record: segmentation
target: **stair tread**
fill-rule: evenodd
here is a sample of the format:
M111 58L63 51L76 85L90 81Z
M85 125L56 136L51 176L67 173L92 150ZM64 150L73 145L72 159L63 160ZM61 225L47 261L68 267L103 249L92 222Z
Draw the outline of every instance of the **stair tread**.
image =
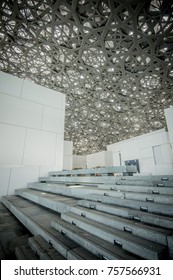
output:
M88 200L79 200L78 203L78 205L84 206L85 205L89 207L93 205L93 207L99 206L103 206L107 209L113 210L118 210L126 212L129 211L131 212L131 215L127 215L128 219L129 218L135 214L137 216L146 215L144 216L152 217L156 219L164 219L170 222L171 223L173 223L173 218L169 216L158 215L153 213L145 212L140 211L136 209L133 209L131 208L118 205L118 206L112 204L110 205L105 203L101 203L96 201ZM99 210L100 212L100 209Z
M60 233L58 233L55 229L51 227L51 220L57 218L61 219L60 218L60 216L56 213L45 208L39 205L37 205L32 202L26 200L26 199L16 196L9 196L5 197L2 197L2 200L6 207L9 207L12 212L19 211L19 213L23 213L28 219L29 217L29 225L31 220L32 221L37 225L37 231L39 227L41 233L48 238L48 242L49 240L55 247L55 244L58 248L63 247L63 250L65 250L65 258L67 254L67 253L76 248L82 248L75 242L71 239L64 236ZM43 223L44 219L44 213L46 216L46 221L47 222ZM21 222L22 222L22 218L18 217Z
M65 258L57 251L43 238L39 235L32 237L28 239L28 243L32 250L40 256L40 259L51 260L51 259L58 260L64 260Z
M68 229L69 230L75 234L80 238L81 237L95 245L99 246L99 247L109 251L117 257L118 257L121 259L136 259L135 256L136 255L131 254L115 245L113 246L108 242L85 231L73 225L69 224L66 222L60 219L56 220L55 220L51 223L54 228L55 224L60 224L58 225L63 226L64 229Z
M136 243L141 244L155 251L162 250L163 250L164 246L158 243L150 241L140 237L132 235L132 234L118 230L109 226L105 225L87 218L84 218L78 215L74 214L70 212L71 213L68 213L62 214L62 217L67 216L73 217L72 218L83 222L88 224L92 226L98 230L99 229L103 231L108 234L109 233L119 237L121 239L126 239L132 242ZM95 234L97 234L97 231L95 231Z
M130 226L138 226L147 230L156 231L162 233L160 234L165 234L167 235L171 233L173 229L171 230L170 230L163 228L159 227L151 226L150 225L139 222L139 223L133 220L129 220L129 219L116 216L114 214L110 214L102 212L92 209L85 209L84 207L76 206L75 207L71 207L70 212L73 212L73 210L77 209L81 212L86 213L93 214L97 217L103 218L104 217L113 221L117 221L123 223L124 223Z
M134 200L126 199L121 199L114 197L107 196L94 194L89 194L87 198L89 200L98 201L111 204L120 206L133 208L136 209L140 209L140 207L145 207L149 209L149 212L153 213L157 213L166 215L171 216L173 217L173 208L172 204L163 204L155 202L154 203L145 201L135 200L135 202L134 204Z

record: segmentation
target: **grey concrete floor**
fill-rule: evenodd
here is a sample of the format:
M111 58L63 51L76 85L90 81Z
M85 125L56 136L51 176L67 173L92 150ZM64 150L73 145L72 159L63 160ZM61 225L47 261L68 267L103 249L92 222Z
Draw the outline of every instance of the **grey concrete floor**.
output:
M0 259L3 260L14 260L16 259L15 252L15 247L19 246L26 245L28 241L28 237L31 237L32 235L15 217L0 201Z

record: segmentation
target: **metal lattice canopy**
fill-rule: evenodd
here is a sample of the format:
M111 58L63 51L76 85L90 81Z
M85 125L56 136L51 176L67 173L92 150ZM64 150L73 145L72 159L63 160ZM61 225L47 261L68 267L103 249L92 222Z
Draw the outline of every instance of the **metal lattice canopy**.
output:
M58 0L1 0L0 7L0 37L1 41L0 60L0 70L24 78L30 79L36 83L62 92L66 94L65 139L73 141L76 154L87 154L102 150L109 144L165 127L164 109L173 105L173 6L172 0L105 0L101 1L89 0Z

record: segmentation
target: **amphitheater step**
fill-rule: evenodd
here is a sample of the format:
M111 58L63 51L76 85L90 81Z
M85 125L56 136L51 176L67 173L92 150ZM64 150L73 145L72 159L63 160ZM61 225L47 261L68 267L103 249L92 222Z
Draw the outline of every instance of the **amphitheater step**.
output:
M28 245L22 245L24 246L16 247L15 250L15 254L17 259L20 260L37 260L39 259L37 255L35 254L34 253Z
M152 185L156 185L161 184L164 186L172 186L173 178L173 176L125 176L121 177L115 176L91 176L87 175L89 176L58 176L40 177L39 180L40 182L49 183L56 183L54 182L61 184L77 184L75 183L82 184L86 183L91 184L116 184L117 182L124 181L142 181L138 184L146 184L145 181L152 183ZM170 184L166 184L169 180Z
M118 260L116 259L122 260L126 260L131 259L129 260L139 259L138 257L133 254L131 254L121 248L117 245L112 246L109 242L104 240L101 238L95 236L79 228L78 228L74 225L69 224L64 221L59 219L60 220L53 220L51 223L52 227L62 234L68 237L82 246L92 253L98 256L99 258L103 259Z
M28 240L28 244L29 246L35 254L39 256L39 259L44 260L64 260L65 258L55 250L51 244L44 240L41 236L37 235L37 236L29 238Z
M128 232L124 232L103 224L97 222L81 216L71 213L63 213L65 214L61 214L61 218L65 221L75 225L80 228L92 234L105 240L106 241L108 241L113 244L118 244L122 246L122 248L143 258L148 259L158 259L163 258L163 254L165 253L166 247L155 242L152 242L144 239L140 237L134 236Z
M125 191L115 190L106 190L99 188L95 187L79 186L64 186L56 184L40 183L31 183L27 185L31 188L45 192L47 192L46 191L51 193L75 197L78 198L88 198L88 195L93 194L98 195L102 195L119 198L133 200L145 201L154 202L165 204L172 204L173 202L173 196L169 194L169 195L162 194L156 193L141 193ZM18 190L16 190L20 192L22 191Z
M128 199L133 200L153 202L164 204L172 204L173 202L173 196L171 195L163 195L159 194L147 193L130 192L112 191L113 190L109 191L110 190L103 192L103 195L107 196L114 197L119 197L123 199ZM102 194L98 192L94 192L92 193L96 195L98 194Z
M90 194L89 193L87 199L91 200L119 206L126 207L139 210L157 214L165 215L169 216L173 216L173 208L171 204L165 204L153 202L147 202L136 200L135 201L131 199L117 199L119 198L104 195Z
M171 195L154 194L141 193L131 192L126 192L124 195L125 198L128 199L135 200L146 201L159 203L164 204L173 204L173 196ZM111 196L114 196L112 192L111 191Z
M85 260L83 259L90 260L96 260L100 259L100 256L97 257L97 256L88 251L88 250L81 247L77 247L79 248L75 248L67 252L67 259L70 260ZM82 244L81 245L82 247Z
M98 202L86 200L79 200L77 205L84 207L97 210L103 212L107 213L126 218L137 221L138 222L142 222L148 224L157 226L169 229L173 229L173 218L165 216L159 215L154 214L137 210L129 208L122 207L120 206L110 205Z
M172 234L173 232L173 228L170 230L165 229L157 227L150 226L142 223L115 216L111 214L108 214L91 209L86 209L82 207L78 206L79 207L71 207L70 212L78 215L92 220L114 228L122 231L129 232L134 235L165 245L167 245L167 236Z
M77 243L70 239L64 236L51 227L51 221L61 217L57 213L55 214L54 212L37 205L32 202L20 197L16 196L2 196L1 199L4 204L19 220L34 236L39 235L43 237L46 241L53 245L56 250L67 259L70 251L77 248L81 249ZM74 259L76 254L72 253ZM85 257L88 257L87 253ZM92 257L95 258L95 256Z
M51 209L57 212L62 213L69 211L71 206L73 206L77 205L77 199L66 197L61 195L57 195L34 190L26 188L24 189L19 189L15 190L16 195L22 196L23 197L34 202L39 204L43 206Z
M143 181L163 181L161 182L173 181L173 175L137 175L133 176L118 176L118 179L121 180L125 180L129 181L130 180L135 181L133 180L140 181L138 180Z
M126 180L128 179L124 180L118 179L118 177L117 177L113 185L126 185L130 187L130 186L149 187L165 187L172 188L173 186L173 181L161 181L157 180L159 181L139 180Z
M135 185L123 184L125 185L117 184L107 185L103 184L99 184L98 187L100 189L108 190L112 190L124 192L132 192L147 193L154 194L173 195L173 188L169 187L159 187L147 186Z
M71 185L66 185L50 183L40 183L34 182L36 183L28 183L28 187L39 191L45 192L62 195L66 196L70 196L74 198L74 197L79 198L84 198L90 193L97 192L101 194L104 194L104 190L98 190L97 186L93 186L91 187L87 186ZM121 197L121 194L118 194L118 197Z

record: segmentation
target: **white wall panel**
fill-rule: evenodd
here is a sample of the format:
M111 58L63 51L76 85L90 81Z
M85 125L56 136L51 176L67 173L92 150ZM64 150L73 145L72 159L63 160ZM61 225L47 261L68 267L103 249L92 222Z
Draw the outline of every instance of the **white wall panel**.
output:
M171 142L173 145L173 107L171 107L165 110L165 114L168 130L170 140L170 144Z
M10 175L10 170L12 169L3 167L1 168L0 166L0 197L4 195L7 195L9 181Z
M105 166L113 166L113 155L111 151L106 151L105 154Z
M39 173L39 166L20 166L18 167L13 167L11 170L10 182L9 184L8 195L14 194L14 190L18 188L23 188L27 187L27 183L30 182L36 182L38 181Z
M107 150L110 151L114 152L112 153L119 152L121 148L120 147L120 143L122 142L117 142L119 143L115 143L107 146Z
M7 94L0 94L0 122L1 122L18 125L28 127L37 128L41 128L42 114L42 106L38 104L35 104L31 102L23 100L22 99L6 95Z
M0 71L0 92L3 93L15 96L20 97L22 88L23 80L19 78L5 73Z
M47 176L49 171L58 170L62 170L63 166L63 153L64 131L65 97L65 95L37 85L29 81L24 81L13 76L0 72L0 156L0 163L1 167L0 174L0 195L9 194L14 193L14 188L25 187L28 182L38 180L38 176ZM7 165L8 169L2 169Z
M54 160L56 145L56 134L54 133L42 131L41 130L27 129L26 138L25 148L23 164L26 165L52 165Z
M63 133L64 131L64 115L62 110L58 110L50 107L44 107L43 112L43 116L42 129L45 130L54 132Z
M56 170L61 171L63 168L63 159L64 143L64 134L57 134L56 137L56 151L54 157L55 158L54 163L54 170Z
M39 177L47 177L49 172L52 171L54 171L54 166L52 165L45 165L43 166L39 166Z
M64 141L63 162L63 170L72 170L73 166L73 142L71 141Z
M153 151L152 147L148 147L144 148L141 148L139 151L139 158L152 158L153 156Z
M64 156L63 161L63 170L72 170L73 166L73 160L72 156Z
M165 164L173 164L173 154L171 148L171 144L165 144L160 147L162 148L163 162Z
M140 173L144 173L153 174L153 176L156 172L155 163L153 158L144 158L139 160L140 168Z
M169 144L170 143L169 134L167 131L163 131L162 133L161 131L162 140L162 144L167 144L165 143Z
M87 160L85 155L81 156L82 155L73 155L73 169L77 168L81 168L82 169L87 168Z
M58 93L55 91L44 87L36 84L27 80L24 80L22 92L22 98L33 101L34 102L48 106L54 107L55 108L62 109L62 101L63 95L62 93Z
M166 175L172 175L173 173L173 165L171 164L161 164L156 166L156 170L155 175L161 175L159 174Z
M145 134L141 136L137 137L134 138L134 142L135 140L139 140L138 141L140 148L153 146L158 145L164 144L164 139L163 134L165 134L165 129L160 129L160 130L153 132Z
M113 165L116 166L120 166L121 164L121 162L119 161L121 161L119 152L115 152L114 154L113 152Z
M110 154L112 158L112 153L109 151L103 151L101 152L96 153L88 155L87 156L87 168L102 167L106 166L110 166ZM106 155L107 154L108 154L109 160L109 161L107 160Z
M171 169L168 164L173 164L173 155L169 141L168 133L167 133L164 128L157 131L149 133L130 139L126 140L113 144L107 146L107 150L111 151L112 149L113 155L113 164L118 166L118 152L122 153L121 154L122 163L123 165L125 160L135 159L139 159L140 169L140 173L151 174L159 174L163 174L166 170L166 163L168 167L168 173ZM160 146L160 151L158 155L160 161L155 165L153 149L154 146ZM173 125L172 119L173 121L173 115L171 119ZM162 170L161 165L163 168Z
M60 93L62 97L61 100L61 109L65 111L65 105L66 99L66 95L58 92L59 95Z
M22 163L23 150L24 146L25 135L26 129L22 127L14 126L0 123L0 165L18 165Z
M71 141L64 141L64 155L72 156L73 154L73 142Z

